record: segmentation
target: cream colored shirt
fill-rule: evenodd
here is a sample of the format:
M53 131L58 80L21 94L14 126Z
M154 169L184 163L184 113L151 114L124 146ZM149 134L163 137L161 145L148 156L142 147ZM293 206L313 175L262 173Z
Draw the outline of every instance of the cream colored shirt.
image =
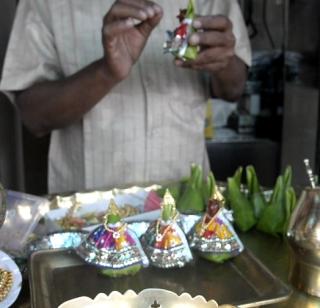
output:
M208 162L203 133L206 101L208 96L207 86L201 73L175 67L171 55L162 53L166 30L175 28L178 22L176 16L180 8L186 7L188 0L156 0L164 9L164 16L161 22L153 32L140 59L133 69L129 77L118 85L78 122L65 129L52 131L49 155L49 192L57 192L98 188L106 188L143 183L154 183L178 179L189 174L191 163L201 164L207 170ZM8 92L22 90L40 81L49 80L56 80L73 74L102 56L101 33L103 17L114 1L108 0L21 0L18 9L6 57L1 85L1 90ZM236 54L250 65L251 55L247 32L236 0L197 0L197 14L226 14L233 22L236 39Z

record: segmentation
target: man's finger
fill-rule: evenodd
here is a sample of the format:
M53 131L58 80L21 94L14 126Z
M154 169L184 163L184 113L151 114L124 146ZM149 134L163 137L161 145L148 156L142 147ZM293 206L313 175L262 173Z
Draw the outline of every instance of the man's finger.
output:
M209 48L204 50L200 52L195 60L193 60L193 64L196 65L200 65L217 62L224 61L229 61L235 54L233 50L224 48L216 47L218 48Z
M125 31L133 27L135 24L134 20L131 18L126 18L128 19L117 20L113 22L105 24L102 30L103 34L103 36L107 39L111 39L116 36L116 35Z
M191 35L189 39L189 43L192 45L197 46L197 45L210 47L211 46L217 46L234 47L235 43L235 39L233 34L232 33L228 33L216 31L206 31L202 32L198 32Z
M148 17L147 11L133 6L121 3L116 3L118 4L113 5L110 10L106 15L104 19L104 23L112 22L112 21L120 19L125 19L130 17L141 21L146 20Z
M208 64L198 65L191 65L190 68L192 69L204 71L216 72L221 70L227 67L228 63L227 61L221 61L217 62Z
M134 6L138 8L143 9L147 7L150 7L157 6L159 5L152 1L140 0L118 0L118 2L125 4Z
M137 28L145 37L149 36L149 35L154 28L158 25L163 15L162 9L161 8L153 18L150 18L138 25L137 24Z
M193 24L194 28L199 29L207 30L224 31L231 29L232 29L232 22L227 18L224 16L217 15L213 16L200 16L196 18L193 22Z
M134 1L126 3L126 1L118 1L114 3L110 10L107 14L105 18L106 22L112 20L125 18L130 17L136 19L140 21L146 20L148 18L153 18L161 10L160 6L149 1L145 1L142 6L138 4L142 2L136 2Z

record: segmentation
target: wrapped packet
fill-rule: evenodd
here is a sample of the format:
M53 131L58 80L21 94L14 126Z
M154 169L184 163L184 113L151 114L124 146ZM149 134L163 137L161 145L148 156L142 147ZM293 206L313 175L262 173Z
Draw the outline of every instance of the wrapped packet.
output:
M196 58L198 53L198 46L191 46L188 44L188 40L191 34L195 32L195 30L192 26L193 19L195 18L195 5L194 0L189 0L187 9L180 9L179 15L177 17L180 23L178 27L172 31L168 30L166 33L167 38L164 44L164 53L171 53L177 58L184 60L192 60Z
M188 245L188 243L184 233L177 223L177 219L179 214L176 208L174 199L168 189L163 198L161 206L161 217L150 225L146 232L142 235L141 240L142 245L152 265L156 267L163 268L183 267L184 265L192 260L192 254Z
M107 276L116 277L133 274L137 273L142 267L148 266L149 262L142 248L138 238L134 232L121 219L119 210L112 198L105 219L105 223L94 230L89 235L80 245L76 250L77 254L87 262L101 268L101 272Z
M217 199L216 195L209 200L206 213L203 215L190 232L188 236L190 247L199 253L200 256L214 262L221 263L239 254L243 251L244 247L241 241L234 230L234 229L230 222L232 219L232 214L221 206L221 200Z

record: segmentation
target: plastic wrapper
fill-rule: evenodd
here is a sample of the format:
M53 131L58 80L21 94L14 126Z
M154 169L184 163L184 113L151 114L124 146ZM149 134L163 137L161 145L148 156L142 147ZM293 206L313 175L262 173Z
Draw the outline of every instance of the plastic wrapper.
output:
M198 53L198 46L190 46L188 42L190 35L196 31L192 26L192 23L195 16L195 7L194 0L189 0L189 3L187 9L181 9L177 17L180 23L178 27L172 31L168 30L166 33L167 36L166 41L164 44L164 53L171 53L177 58L184 60L192 60L196 58Z
M164 268L183 267L184 265L192 260L192 255L187 240L183 231L177 222L179 214L175 206L175 202L168 190L164 196L161 208L161 217L152 223L150 225L146 232L142 235L141 240L144 249L152 265L156 267Z
M209 199L207 212L200 218L188 235L190 247L199 253L203 257L211 261L219 263L223 262L239 254L243 251L244 247L241 241L234 230L234 229L230 222L231 217L231 213L220 206L218 199Z
M77 254L87 262L96 266L100 267L103 274L113 277L116 277L130 274L134 274L141 269L142 266L148 266L149 262L142 248L137 236L120 217L118 209L113 200L111 200L108 211L105 218L105 224L100 226L90 233L89 235L76 250Z
M6 211L3 225L0 230L0 249L1 249L15 256L23 256L25 248L33 232L42 216L49 210L49 200L40 197L18 192L8 190L6 193Z
M43 250L56 249L60 249L77 248L81 243L87 236L89 232L79 230L78 231L74 231L58 232L46 235L42 237L31 242L28 246L28 255L36 251Z

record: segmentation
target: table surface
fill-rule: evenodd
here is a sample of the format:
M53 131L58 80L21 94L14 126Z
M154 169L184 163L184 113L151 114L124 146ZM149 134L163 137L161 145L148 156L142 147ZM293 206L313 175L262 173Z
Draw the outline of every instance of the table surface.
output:
M269 236L256 231L251 231L244 234L239 234L245 246L249 248L270 270L274 274L287 284L290 285L288 278L290 259L289 252L289 248L285 240ZM313 297L299 291L292 287L293 291L288 301L266 306L272 308L281 308L285 307L296 308L313 308L320 307L320 298ZM18 299L14 305L14 307L21 308L27 308L31 307L29 297L28 281L26 279L23 283L22 291L20 294Z

